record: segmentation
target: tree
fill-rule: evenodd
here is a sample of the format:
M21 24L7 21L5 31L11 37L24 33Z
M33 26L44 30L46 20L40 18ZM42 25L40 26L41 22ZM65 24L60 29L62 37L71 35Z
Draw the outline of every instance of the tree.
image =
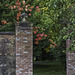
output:
M38 4L41 10L41 11L40 15L36 13L33 15L35 15L33 19L35 22L35 24L34 22L35 26L39 26L41 30L39 31L41 32L45 32L47 35L50 34L50 37L49 38L54 41L58 44L58 49L59 47L63 40L64 41L65 41L64 43L63 41L63 45L61 45L64 51L64 52L62 50L62 48L59 52L61 55L61 51L63 53L67 52L66 51L66 44L65 46L65 50L63 46L66 42L66 40L67 38L68 40L68 38L72 40L73 40L71 46L71 48L67 50L73 51L74 49L75 51L75 45L74 47L75 40L73 39L75 36L75 22L74 24L75 18L74 12L75 10L75 1L73 0L55 0L57 1L53 0L37 0L37 3L40 3ZM36 47L37 45L34 46L37 48L34 48L35 52L39 50L39 52L41 51L38 49L42 48L41 47L39 43L39 47ZM45 44L45 42L47 42L45 46L44 47L44 48L48 47L49 44L47 44L48 42L46 41L44 41L40 44ZM71 34L70 32L67 36L66 34L68 30L71 30ZM55 51L56 53L55 49L52 49L54 53ZM38 20L36 23L35 19L36 20L37 18ZM51 50L50 48L49 50Z

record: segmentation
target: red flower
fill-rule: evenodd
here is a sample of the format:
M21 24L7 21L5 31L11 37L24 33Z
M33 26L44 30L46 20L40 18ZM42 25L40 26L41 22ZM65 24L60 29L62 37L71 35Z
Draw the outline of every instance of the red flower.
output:
M42 37L45 35L43 33L39 35Z
M19 7L18 5L17 8Z
M35 34L38 32L34 31L34 35Z
M39 31L37 30L36 30L37 32Z
M11 9L13 9L13 6L8 7Z
M7 21L4 21L4 24L7 24Z
M19 17L17 15L17 20L19 20Z
M23 8L19 7L19 10L23 10Z
M16 8L15 4L14 6L14 10Z
M35 44L38 44L40 42L36 41Z
M39 26L38 28L40 28Z
M8 4L5 5L8 6Z
M19 7L21 4L22 3L19 3Z
M41 40L41 37L38 37L38 40Z
M36 6L37 10L39 7L40 6Z
M54 45L50 44L50 48L51 47Z
M14 3L17 5L18 5L18 2Z
M19 23L18 21L17 23Z
M2 22L1 20L2 24L7 24L7 21L2 20Z
M38 37L41 35L39 34L35 35Z
M35 10L39 12L40 12L40 9Z
M31 16L31 13L29 13L29 16Z
M37 41L38 39L39 38L34 39Z
M33 9L29 9L30 13L32 10Z
M47 37L46 33L44 36Z
M50 38L49 41L51 41Z

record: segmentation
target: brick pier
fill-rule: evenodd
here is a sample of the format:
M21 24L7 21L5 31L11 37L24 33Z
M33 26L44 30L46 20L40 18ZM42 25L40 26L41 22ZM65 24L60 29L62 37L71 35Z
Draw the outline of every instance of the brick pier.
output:
M15 26L16 30L16 75L33 75L33 60L32 62L33 58L32 55L33 57L33 50L32 52L33 48L33 30L32 23L26 22L22 22L18 24L16 24L16 28Z

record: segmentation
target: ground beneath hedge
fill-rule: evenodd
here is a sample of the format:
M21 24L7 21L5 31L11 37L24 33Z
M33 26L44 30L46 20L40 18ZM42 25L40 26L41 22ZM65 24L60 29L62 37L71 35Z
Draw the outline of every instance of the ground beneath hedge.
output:
M32 75L66 75L66 68L65 70L60 62L46 62L48 61L44 62L45 61L41 62L43 61L40 62L39 60L38 62L34 62L34 68L33 66L34 71L33 72L34 74Z

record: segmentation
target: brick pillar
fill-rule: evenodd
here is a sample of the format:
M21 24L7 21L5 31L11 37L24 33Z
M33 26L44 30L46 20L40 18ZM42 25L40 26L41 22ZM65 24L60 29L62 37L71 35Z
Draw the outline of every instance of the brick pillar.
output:
M66 53L66 60L67 64L66 62L67 66L67 75L75 75L75 53L73 51L72 53L68 51ZM66 42L66 48L69 48L72 41L73 40L67 39ZM67 34L71 32L67 31Z
M33 30L32 23L26 22L22 22L18 24L16 24L16 75L33 75L33 50L32 52L33 48Z

